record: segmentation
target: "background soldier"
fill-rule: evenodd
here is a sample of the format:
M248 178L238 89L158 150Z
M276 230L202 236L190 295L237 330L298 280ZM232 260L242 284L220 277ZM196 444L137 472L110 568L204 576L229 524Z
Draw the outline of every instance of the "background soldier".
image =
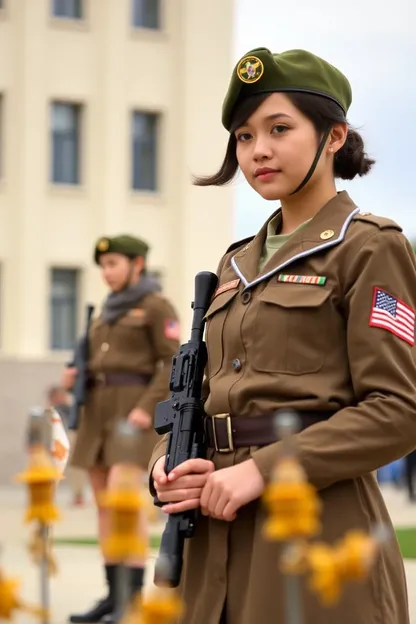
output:
M73 465L87 470L96 501L98 493L117 482L119 464L122 458L117 444L116 427L121 420L126 419L140 428L141 434L137 441L137 480L142 481L153 448L158 438L153 429L153 415L156 404L168 397L172 359L179 347L180 328L177 315L172 305L160 292L160 286L146 274L146 256L149 248L143 240L130 236L123 235L112 238L102 238L97 242L94 252L94 260L100 267L103 279L110 289L99 316L91 322L88 369L90 378L90 388L86 404L80 420L77 438L71 461ZM116 562L104 560L108 594L87 612L70 616L70 622L86 623L99 622L105 615L107 623L116 621L115 608ZM131 593L141 590L143 583L145 561L137 560L130 563ZM107 519L105 511L97 507L99 536L101 545L107 533ZM69 389L74 385L76 369L68 368L63 373L63 386Z

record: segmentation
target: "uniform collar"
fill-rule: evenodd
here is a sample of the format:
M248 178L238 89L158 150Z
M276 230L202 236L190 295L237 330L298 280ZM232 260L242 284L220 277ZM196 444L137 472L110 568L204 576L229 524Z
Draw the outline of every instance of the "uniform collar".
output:
M258 269L259 261L266 238L268 224L275 217L280 214L280 208L267 220L253 240L235 255L231 260L231 264L235 272L246 287L250 287L268 278L298 259L311 255L321 250L341 243L344 238L351 219L359 210L346 192L342 191L332 199L303 227L295 231L288 241L275 253L259 274Z

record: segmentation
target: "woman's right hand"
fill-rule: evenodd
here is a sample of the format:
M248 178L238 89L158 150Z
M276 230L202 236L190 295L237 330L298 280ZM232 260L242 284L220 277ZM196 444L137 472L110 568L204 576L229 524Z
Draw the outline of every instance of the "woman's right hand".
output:
M152 476L159 501L166 504L161 508L167 514L176 513L198 508L200 503L200 497L208 477L214 472L215 467L212 461L198 458L188 460L182 463L167 475L164 470L165 462L165 456L162 456L155 464L152 472Z
M61 379L61 383L62 387L66 390L71 390L73 387L75 382L75 378L77 373L78 372L76 367L66 367L63 372Z

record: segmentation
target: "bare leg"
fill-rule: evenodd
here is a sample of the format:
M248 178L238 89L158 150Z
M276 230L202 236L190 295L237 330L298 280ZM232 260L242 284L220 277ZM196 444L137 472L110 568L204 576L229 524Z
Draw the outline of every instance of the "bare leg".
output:
M144 580L145 562L145 557L136 557L126 561L113 563L118 564L118 573L116 584L117 589L116 608L112 615L107 617L104 621L107 624L115 624L119 622L126 606L130 601L133 595L142 590ZM116 488L123 476L123 472L125 465L117 464L111 467L108 479L108 490ZM143 471L135 465L130 465L128 469L132 471L133 482L137 483L138 488L142 487ZM147 542L147 521L143 512L140 518L140 523L139 530L144 541Z
M85 623L97 623L103 621L104 618L112 613L116 604L116 582L117 566L104 559L104 568L108 589L108 594L102 599L97 602L88 610L82 613L77 613L70 615L69 622L78 624ZM89 470L88 474L97 507L98 533L101 549L102 552L103 539L108 534L107 525L107 518L104 510L99 505L99 493L106 489L108 478L108 470L102 468L94 467Z
M70 452L66 474L69 487L73 497L72 504L76 505L80 505L84 503L85 492L86 488L87 475L85 470L76 467L72 467L70 463L78 432L69 430L68 434L70 445Z
M98 467L94 467L88 471L88 475L95 500L97 508L98 535L101 551L103 553L102 545L104 540L108 533L108 520L105 510L100 507L98 498L101 492L102 492L107 488L109 477L109 471L106 469ZM103 555L104 560L107 564L112 562L106 560L104 554Z
M112 489L116 488L122 474L123 466L120 464L115 464L110 470L108 478L108 488ZM140 529L141 535L145 543L147 543L148 537L148 524L145 511L141 514L140 525ZM139 467L131 465L129 468L134 470L136 483L140 489L143 483L144 471ZM145 558L135 558L128 561L129 566L136 568L145 568Z

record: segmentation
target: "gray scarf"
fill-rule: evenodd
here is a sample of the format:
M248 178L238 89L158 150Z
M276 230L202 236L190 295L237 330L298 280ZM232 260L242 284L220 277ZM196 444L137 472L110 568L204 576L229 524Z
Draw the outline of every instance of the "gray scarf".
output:
M137 305L145 296L151 293L159 292L161 289L158 283L152 278L145 275L139 281L134 284L130 285L123 290L118 292L111 292L108 296L103 305L101 317L104 322L111 324L115 322L120 317L124 315L131 309Z

